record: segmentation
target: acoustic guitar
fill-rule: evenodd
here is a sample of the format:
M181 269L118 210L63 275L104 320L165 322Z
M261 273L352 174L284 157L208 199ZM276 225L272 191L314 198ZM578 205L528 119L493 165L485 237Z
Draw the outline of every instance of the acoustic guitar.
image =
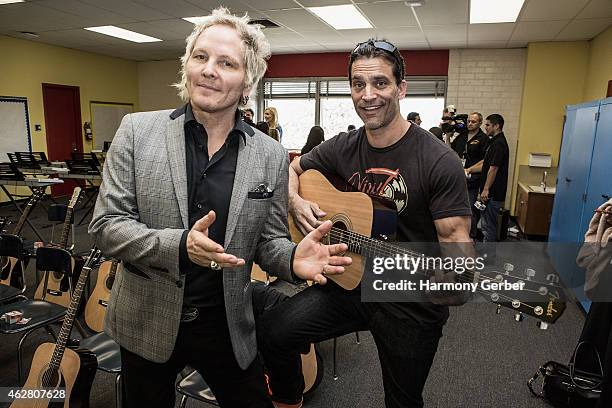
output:
M99 266L97 281L94 290L91 294L85 308L85 320L89 328L97 332L103 331L104 327L104 320L111 291L115 278L119 261L115 259L111 261L105 261Z
M9 285L22 288L23 282L18 282L22 275L21 270L22 266L16 257L0 257L0 284ZM13 235L19 235L24 225L27 218L37 203L45 195L45 191L44 187L39 189L35 189L20 217L18 222L10 233Z
M101 251L94 247L90 253L83 267L65 316L56 343L43 343L36 349L28 376L22 390L22 395L27 395L27 391L31 390L32 398L16 398L9 408L37 408L58 407L71 408L88 406L89 391L95 374L95 366L92 370L92 364L97 364L94 356L86 352L75 351L67 347L68 341L76 316L85 284L91 270L100 257ZM80 355L87 355L86 360L81 359ZM42 393L43 388L49 391Z
M47 274L48 276L46 283L46 299L54 303L68 307L70 303L71 294L68 282L64 274L56 271L45 271L44 275L39 284L35 293L35 299L42 299L45 292L45 280ZM66 214L63 225L62 233L58 244L53 245L60 248L66 249L70 232L70 228L75 206L79 199L81 192L81 187L75 187L71 198L67 206ZM74 273L75 267L75 262L72 258L72 270Z
M331 220L333 224L331 231L324 237L324 241L329 244L345 243L348 247L348 254L352 259L352 264L346 267L343 274L327 276L344 289L353 290L361 283L367 258L401 255L399 256L418 257L423 254L413 252L388 242L390 236L394 236L395 225L392 229L390 224L396 224L388 208L382 206L365 193L359 192L345 192L338 190L322 173L311 169L301 174L299 178L299 195L304 199L318 204L322 211L326 212L326 216L321 220ZM500 306L508 307L518 313L515 318L522 321L522 313L541 319L541 328L545 328L548 323L554 323L561 315L565 309L565 302L563 298L563 290L556 286L558 279L548 276L545 283L534 278L536 272L530 268L531 277L514 276L510 268L501 273L493 270L476 272L468 270L456 277L458 281L479 283L477 291L487 300ZM527 302L505 295L498 290L485 290L481 284L485 280L500 283L520 283L525 285L525 291L535 302ZM289 228L293 242L299 242L304 236L295 225L293 218L289 217ZM431 271L419 271L421 275Z

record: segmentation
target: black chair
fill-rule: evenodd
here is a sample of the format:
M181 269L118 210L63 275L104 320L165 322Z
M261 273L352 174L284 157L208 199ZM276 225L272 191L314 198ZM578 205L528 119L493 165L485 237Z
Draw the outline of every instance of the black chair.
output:
M208 386L200 374L195 370L194 370L176 384L176 389L178 393L182 395L180 404L180 408L184 408L189 397L208 404L212 406L219 406L216 399Z
M51 337L56 341L56 335L50 327L51 324L61 321L66 314L67 308L61 305L54 303L51 296L47 301L47 291L46 289L48 277L51 272L47 272L44 277L45 281L42 299L36 300L23 299L0 307L0 315L13 310L21 312L24 318L30 319L26 324L5 324L0 327L0 334L22 334L18 344L18 384L22 385L22 348L25 341L29 335L37 329L44 328ZM54 271L63 274L67 273L71 275L72 267L72 258L69 252L63 249L55 248L42 247L37 249L36 264L36 269L44 271ZM69 275L69 281L70 289L72 292L72 279ZM77 320L77 327L82 332Z
M333 380L337 380L339 377L337 371L337 337L334 337L333 340ZM360 341L359 332L355 332L356 340L356 344L360 344Z
M116 407L120 408L122 399L121 374L121 361L120 348L118 344L104 332L101 332L80 340L80 346L89 350L96 355L98 365L97 369L109 373L116 374L115 382L116 402Z
M11 257L17 260L11 272L11 266L7 258L5 265L0 265L0 278L7 279L10 272L11 276L9 284L0 284L0 304L13 300L19 297L26 299L23 295L26 289L25 280L25 269L27 265L25 254L23 247L23 241L21 237L10 234L0 234L0 257Z

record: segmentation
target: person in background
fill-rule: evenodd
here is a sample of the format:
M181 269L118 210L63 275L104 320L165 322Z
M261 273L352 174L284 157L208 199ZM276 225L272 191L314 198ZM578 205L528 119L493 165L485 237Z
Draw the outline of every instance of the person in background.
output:
M407 117L407 120L412 122L419 126L420 126L422 122L420 116L421 115L417 112L410 112Z
M472 219L470 232L470 236L473 240L478 238L478 230L477 225L482 213L473 205L477 198L480 186L481 173L477 172L471 173L472 167L482 163L488 144L488 136L482 131L481 127L483 120L482 114L478 112L473 112L468 115L467 126L468 133L466 142L462 156L467 180L468 192L472 209Z
M268 135L273 139L278 142L280 142L280 134L278 130L278 128L272 128L268 130Z
M282 127L279 125L278 118L278 113L275 107L269 107L264 110L264 115L263 113L264 120L267 124L269 129L277 129L278 133L278 141L281 142L283 133ZM270 135L273 137L275 136Z
M243 110L243 115L244 121L248 124L253 127L255 127L255 125L253 121L254 116L254 112L251 108L247 108Z
M506 195L508 174L509 158L509 148L505 136L503 132L504 120L502 116L498 114L493 114L486 117L485 127L485 131L490 139L480 169L474 169L481 171L482 175L480 185L480 190L479 199L487 205L482 216L482 223L484 239L485 242L493 242L497 241L498 233L497 228L499 211L503 207Z
M324 131L322 127L318 126L313 126L310 131L305 144L301 151L301 156L311 151L315 147L324 141Z
M435 137L441 141L443 141L443 135L442 131L440 127L433 127L429 129L429 132L433 134Z

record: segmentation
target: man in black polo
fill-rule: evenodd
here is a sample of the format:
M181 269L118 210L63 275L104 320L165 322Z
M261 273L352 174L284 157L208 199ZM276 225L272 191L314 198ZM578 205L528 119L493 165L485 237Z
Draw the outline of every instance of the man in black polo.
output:
M478 112L473 112L468 115L467 126L468 131L467 140L462 157L463 162L467 179L468 193L472 210L472 217L470 233L470 237L474 239L478 238L478 230L477 225L481 214L479 210L472 205L477 199L480 187L481 175L480 170L477 172L472 172L473 167L479 164L482 165L488 142L488 136L482 131L481 127L483 120L482 114Z
M489 144L484 157L482 168L482 175L480 187L480 200L487 205L482 215L482 224L484 237L484 241L489 242L493 242L497 240L498 233L497 228L499 211L503 207L506 194L508 173L509 157L509 150L507 142L503 132L504 120L502 116L498 114L492 114L487 117L485 123L485 131L490 139Z

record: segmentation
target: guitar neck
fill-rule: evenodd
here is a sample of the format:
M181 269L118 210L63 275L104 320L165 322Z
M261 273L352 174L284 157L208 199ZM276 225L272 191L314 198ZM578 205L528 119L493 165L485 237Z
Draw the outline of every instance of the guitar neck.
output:
M60 245L62 248L66 248L67 246L71 223L73 215L73 208L69 207L68 206L60 240Z
M71 301L63 322L50 363L50 368L55 370L59 369L67 342L74 322L85 284L91 270L90 266L83 266L80 276L72 296Z
M12 232L13 235L19 235L24 225L27 218L38 201L39 200L38 195L38 193L34 193L36 194L31 198L18 221L18 222Z

